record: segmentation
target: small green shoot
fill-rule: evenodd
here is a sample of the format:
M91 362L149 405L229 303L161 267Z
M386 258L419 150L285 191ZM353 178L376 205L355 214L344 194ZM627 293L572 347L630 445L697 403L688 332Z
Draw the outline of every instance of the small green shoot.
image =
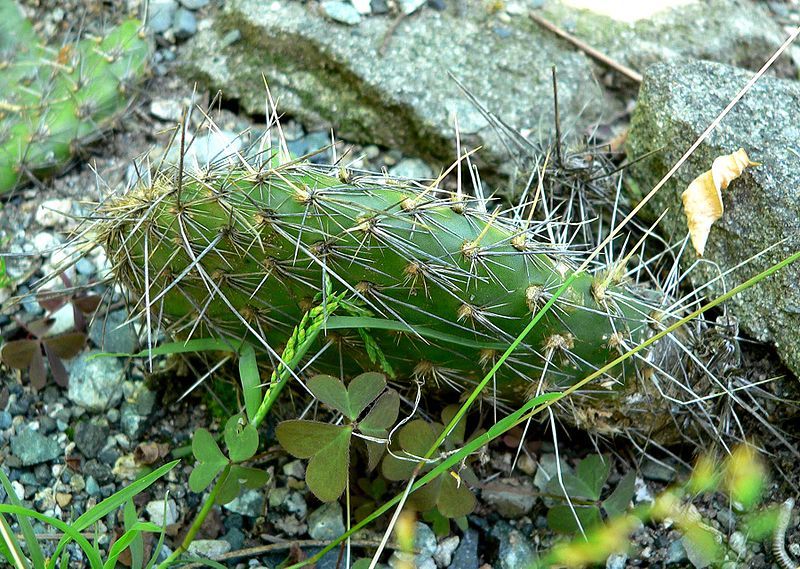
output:
M228 454L226 458L213 436L205 429L198 429L194 434L192 442L192 452L197 462L189 478L190 489L197 494L203 492L221 472L228 468L228 473L215 498L217 504L225 504L236 498L242 488L261 488L268 481L268 474L263 470L238 464L253 458L257 450L259 442L257 429L245 421L242 416L237 415L229 418L224 430L224 440Z

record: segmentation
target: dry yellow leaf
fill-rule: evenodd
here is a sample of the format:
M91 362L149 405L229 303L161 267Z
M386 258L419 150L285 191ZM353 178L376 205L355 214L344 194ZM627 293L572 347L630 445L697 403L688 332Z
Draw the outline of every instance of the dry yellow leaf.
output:
M694 179L682 195L683 204L692 243L694 248L699 256L703 255L711 227L715 221L722 217L724 210L721 191L727 188L730 183L741 175L747 167L761 165L750 160L745 150L741 148L734 153L717 157L712 164L712 168Z

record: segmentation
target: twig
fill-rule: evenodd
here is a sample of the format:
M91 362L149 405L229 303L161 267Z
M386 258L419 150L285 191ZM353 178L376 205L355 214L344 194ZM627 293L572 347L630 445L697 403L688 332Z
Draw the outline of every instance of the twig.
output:
M642 82L643 78L640 73L618 62L547 20L534 12L530 12L529 17L539 25L571 43L581 51L591 57L610 68L620 73L638 84Z
M321 540L302 540L300 541L290 541L241 549L234 551L215 557L213 560L219 562L228 561L245 557L253 557L275 551L288 549L296 545L302 548L306 548L323 547L329 544L329 541ZM376 540L352 540L351 547L366 548L378 547L380 542ZM183 569L198 569L205 566L201 563L192 563L183 567ZM399 549L398 544L388 544L389 549Z

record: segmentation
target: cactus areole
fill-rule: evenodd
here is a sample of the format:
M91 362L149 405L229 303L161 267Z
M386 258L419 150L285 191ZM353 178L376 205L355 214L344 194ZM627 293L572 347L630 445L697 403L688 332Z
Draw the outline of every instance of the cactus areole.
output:
M474 386L578 265L571 250L545 242L546 223L514 220L484 212L470 200L407 181L377 176L350 177L333 169L303 164L288 164L273 168L248 164L215 168L193 176L169 167L103 207L100 237L122 283L132 292L139 310L146 310L179 338L214 336L248 341L278 351L322 287L324 273L337 291L369 313L369 320L350 318L363 327L368 321L369 333L393 368L398 382L404 378L424 381L427 387L451 387L464 391ZM608 268L579 274L501 368L485 396L515 404L537 392L570 386L645 338L651 329L654 292L620 281L619 272ZM340 326L323 335L319 348L329 345L314 361L314 367L335 373L375 368L357 331ZM590 392L601 396L632 392L647 365L631 361L590 387Z

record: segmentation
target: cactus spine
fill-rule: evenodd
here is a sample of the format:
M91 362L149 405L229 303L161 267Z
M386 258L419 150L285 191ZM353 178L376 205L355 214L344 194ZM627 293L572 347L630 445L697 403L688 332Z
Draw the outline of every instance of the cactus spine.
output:
M326 272L335 289L379 318L401 323L407 331L372 329L370 333L399 377L416 378L441 387L446 384L462 390L478 380L576 266L569 248L545 243L540 234L553 222L515 222L499 215L485 214L467 199L402 180L367 175L355 178L334 169L294 163L273 167L250 164L218 166L195 176L171 167L104 206L99 223L99 239L114 262L117 276L134 294L139 308L167 322L178 337L213 335L269 346L274 354L320 289ZM644 339L650 329L653 292L624 283L614 269L580 274L497 375L496 394L501 401L518 402L539 389L569 386L618 355L620 350ZM314 363L319 368L338 371L341 365L374 368L356 331L335 330L325 337L340 348L326 350ZM642 366L634 363L607 378L596 392L610 393L635 389Z
M4 17L0 36L0 194L8 192L32 179L54 174L66 165L80 147L96 139L129 105L133 85L142 78L150 47L141 34L141 24L136 20L128 20L112 30L103 39L86 39L57 48L45 46L36 39L28 22L20 17L17 7L10 0L0 0L0 16ZM14 34L5 33L13 28Z

